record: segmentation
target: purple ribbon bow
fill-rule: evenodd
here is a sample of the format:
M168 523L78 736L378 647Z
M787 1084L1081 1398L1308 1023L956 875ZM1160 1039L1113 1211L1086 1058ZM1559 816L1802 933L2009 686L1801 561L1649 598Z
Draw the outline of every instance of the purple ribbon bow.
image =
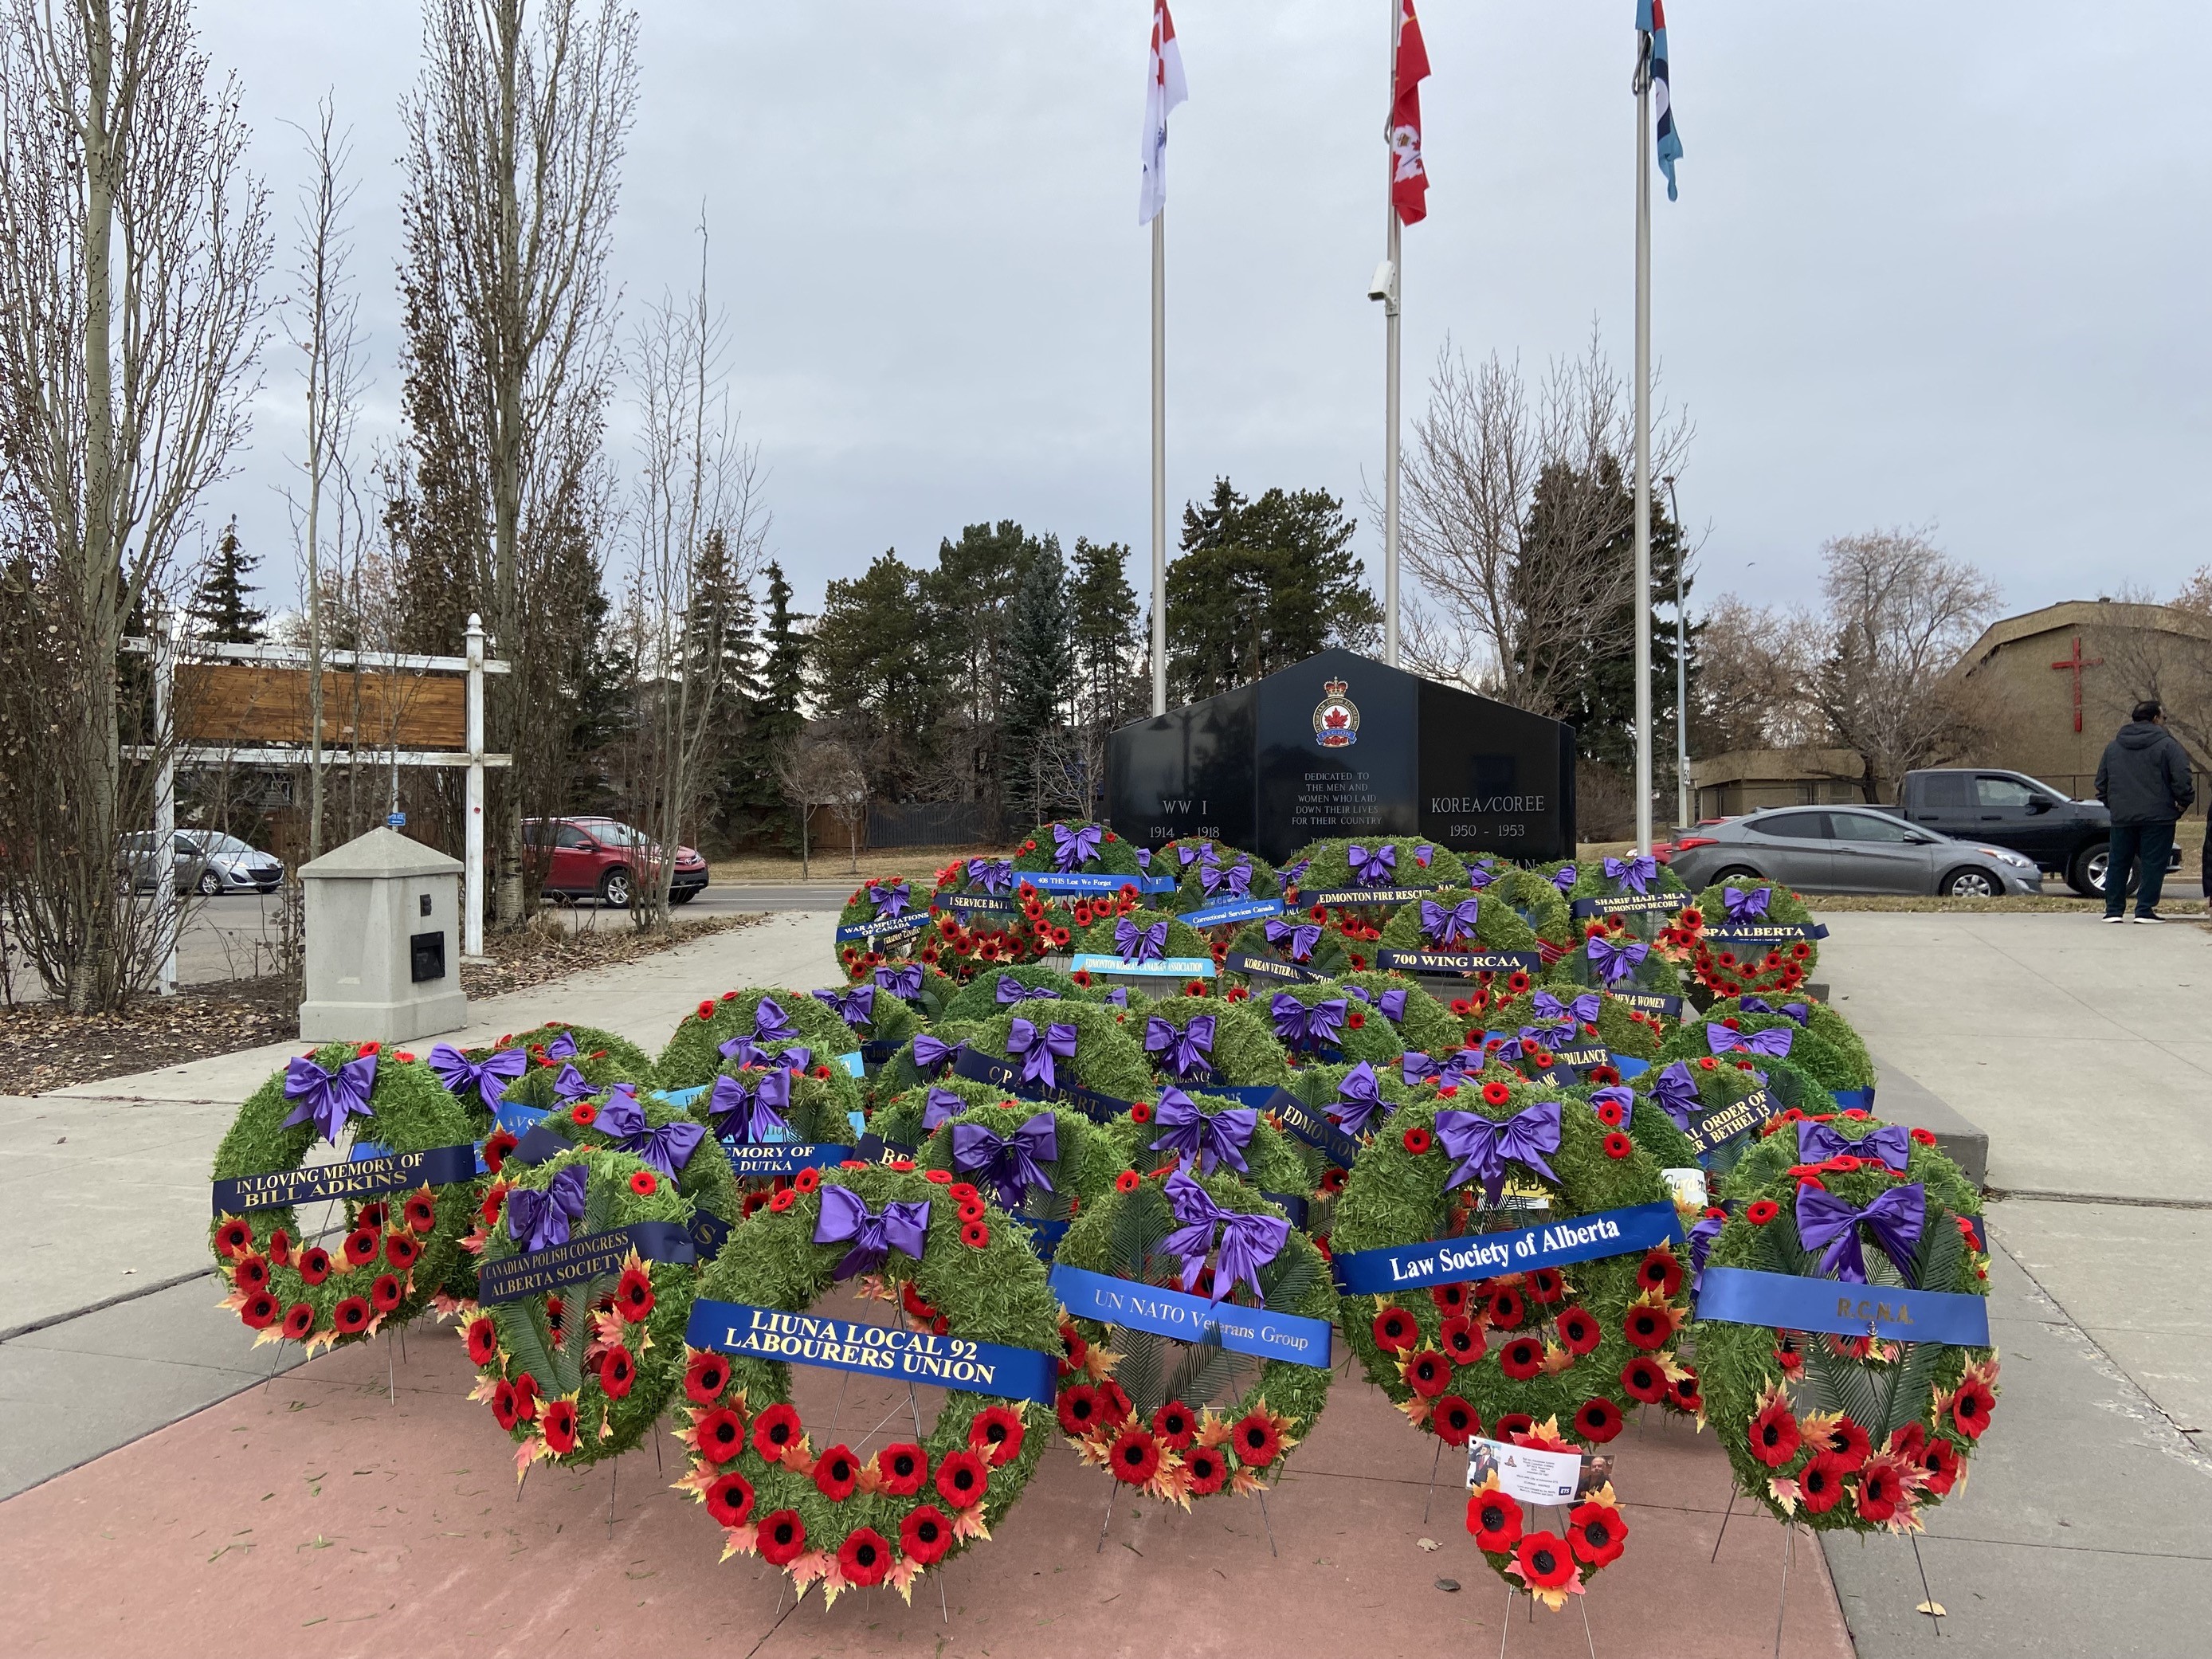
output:
M573 1222L581 1218L586 1209L586 1176L583 1166L572 1164L557 1172L544 1191L516 1188L506 1195L507 1228L510 1239L519 1242L525 1254L568 1243Z
M875 920L895 919L904 914L910 906L910 889L908 884L902 880L886 883L870 883L866 889L867 896L875 910Z
M1385 1119L1395 1110L1395 1103L1382 1097L1371 1065L1364 1061L1354 1066L1337 1085L1337 1099L1326 1109L1326 1115L1354 1138L1368 1132L1380 1117Z
M1336 1045L1338 1031L1349 1009L1346 997L1328 998L1308 1006L1288 992L1276 992L1271 999L1270 1010L1277 1038L1294 1048L1320 1048Z
M1097 856L1103 832L1097 825L1087 825L1072 831L1064 823L1055 823L1052 826L1055 846L1054 858L1056 870L1066 873L1088 863Z
M994 999L1000 1006L1013 1006L1028 1000L1060 1000L1061 993L1048 986L1026 987L1010 975L1001 974L998 978Z
M1626 859L1607 857L1602 865L1604 875L1616 884L1616 894L1644 896L1658 872L1656 860L1650 855L1639 854Z
M1688 1247L1692 1272L1692 1287L1693 1294L1701 1288L1703 1270L1712 1247L1725 1224L1726 1218L1723 1216L1702 1215L1691 1228L1688 1236Z
M1130 918L1124 916L1116 920L1114 936L1116 948L1124 963L1134 963L1159 959L1164 956L1169 925L1164 919L1141 928Z
M1271 918L1266 923L1264 931L1269 945L1279 947L1287 944L1292 961L1303 963L1307 960L1320 940L1323 930L1320 924L1310 923L1291 924L1279 918Z
M1199 858L1200 847L1186 843L1178 845L1175 849L1180 867L1186 869Z
M1377 998L1363 987L1352 985L1346 988L1349 994L1376 1007L1387 1018L1395 1023L1403 1022L1407 993L1403 989L1385 990Z
M1462 1048L1454 1051L1440 1061L1425 1053L1409 1051L1401 1056L1401 1078L1408 1087L1431 1078L1440 1084L1452 1083L1481 1068L1481 1056L1471 1051Z
M1474 866L1468 868L1466 885L1479 893L1499 878L1499 871L1487 866Z
M756 1006L754 1037L760 1042L787 1041L800 1035L796 1026L791 1024L786 1012L772 997L763 996Z
M1209 866L1201 871L1202 895L1210 897L1220 888L1226 888L1230 897L1242 899L1249 897L1252 868L1248 861L1225 869Z
M1729 923L1741 923L1755 921L1765 917L1772 891L1771 886L1763 886L1747 892L1725 887L1723 890L1725 921Z
M881 1267L893 1248L918 1261L922 1255L931 1200L886 1202L880 1213L871 1212L863 1200L848 1188L826 1185L822 1188L820 1213L812 1237L817 1245L851 1242L853 1248L838 1261L834 1276L841 1279Z
M1790 1053L1796 1029L1786 1026L1751 1032L1741 1031L1719 1024L1708 1024L1704 1030L1711 1053L1717 1055L1725 1053L1743 1052L1771 1057L1786 1057Z
M1686 1062L1678 1060L1661 1070L1652 1082L1649 1097L1665 1112L1677 1128L1687 1133L1692 1115L1701 1108L1701 1099L1697 1083Z
M1231 1293L1240 1280L1249 1284L1255 1296L1264 1300L1259 1271L1279 1255L1289 1236L1290 1222L1280 1217L1239 1212L1218 1207L1196 1180L1180 1170L1169 1176L1164 1186L1179 1226L1164 1239L1163 1248L1179 1257L1182 1264L1182 1285L1188 1293L1197 1284L1213 1243L1216 1227L1219 1228L1219 1256L1210 1298L1217 1303Z
M1569 864L1553 872L1549 878L1552 884L1563 896L1571 891L1578 878L1577 871L1573 865Z
M1596 992L1585 992L1565 1000L1548 990L1538 990L1532 998L1532 1010L1535 1017L1547 1022L1568 1021L1577 1024L1596 1022L1601 1009L1601 999Z
M791 1128L781 1114L790 1105L791 1088L789 1073L780 1069L761 1073L757 1081L750 1085L742 1075L720 1074L714 1079L708 1101L708 1110L718 1136L741 1130L737 1138L745 1144L761 1144L788 1136Z
M947 1064L954 1060L965 1048L964 1042L948 1042L927 1032L917 1034L913 1042L913 1059L916 1068L926 1076L935 1075Z
M556 1097L561 1101L573 1103L588 1098L599 1091L599 1087L586 1079L573 1064L564 1062L556 1075L553 1086Z
M1618 1104L1622 1111L1621 1126L1625 1128L1632 1121L1635 1100L1633 1090L1625 1085L1611 1085L1591 1091L1590 1099L1593 1108L1609 1103Z
M676 1119L656 1128L648 1127L646 1115L630 1085L618 1085L599 1112L595 1127L616 1140L619 1149L635 1155L673 1181L707 1136L705 1127L685 1119Z
M1518 1028L1516 1037L1521 1045L1533 1044L1548 1049L1570 1046L1579 1035L1578 1027L1570 1019L1553 1024L1526 1024Z
M1616 942L1599 935L1589 939L1585 945L1586 957L1593 969L1607 987L1617 986L1629 980L1650 954L1650 945L1641 941Z
M873 985L864 985L842 994L834 989L817 989L810 994L836 1013L851 1028L872 1024L876 988Z
M986 894L997 895L1009 890L1012 884L1012 860L977 858L969 860L965 869L969 879L981 884Z
M1210 1116L1201 1112L1195 1102L1181 1091L1171 1086L1163 1088L1153 1121L1166 1133L1151 1144L1152 1150L1166 1152L1186 1161L1196 1158L1201 1174L1211 1174L1218 1164L1226 1164L1240 1174L1249 1173L1243 1153L1249 1148L1257 1121L1256 1109L1248 1107L1227 1108Z
M580 1052L572 1033L565 1029L558 1033L552 1041L544 1046L544 1054L549 1060L574 1059Z
M1208 1013L1194 1016L1186 1027L1179 1028L1160 1014L1148 1016L1143 1043L1146 1053L1164 1055L1165 1065L1178 1079L1212 1074L1210 1057L1216 1030L1216 1017Z
M873 975L875 986L902 1000L912 1000L921 996L924 981L923 969L919 963L908 963L898 967L879 966Z
M1139 866L1140 870L1149 873L1152 857L1151 848L1139 847L1133 849L1135 857Z
M1905 1127L1893 1125L1876 1128L1855 1141L1845 1137L1826 1123L1801 1121L1798 1124L1799 1162L1810 1164L1844 1155L1869 1159L1878 1158L1885 1166L1901 1173L1907 1168L1910 1154L1910 1135Z
M1561 1109L1558 1101L1543 1101L1529 1106L1502 1122L1469 1111L1446 1109L1436 1115L1437 1137L1445 1153L1458 1161L1446 1182L1447 1191L1477 1178L1482 1182L1486 1205L1495 1209L1501 1200L1507 1164L1515 1161L1555 1182L1559 1179L1546 1158L1560 1147Z
M1079 1029L1075 1024L1054 1023L1041 1031L1030 1019L1017 1017L1012 1022L1006 1044L1009 1056L1020 1058L1024 1083L1041 1083L1045 1088L1057 1087L1055 1060L1073 1059L1077 1049Z
M951 1133L951 1161L954 1170L990 1181L995 1185L1003 1206L1011 1212L1020 1208L1031 1185L1053 1191L1053 1183L1040 1164L1058 1160L1055 1120L1051 1111L1041 1111L1028 1119L1009 1136L1002 1138L988 1127L975 1123L955 1123Z
M1370 850L1358 843L1352 843L1347 848L1347 860L1355 879L1363 886L1385 886L1394 881L1396 852L1395 845L1385 843Z
M1802 1027L1809 1024L1809 1005L1803 1001L1791 1001L1775 1006L1759 996L1742 996L1739 1005L1744 1012L1784 1016L1790 1018Z
M1117 985L1107 989L1106 998L1109 1002L1124 1010L1127 1009L1129 991L1127 987Z
M1299 860L1289 866L1278 872L1279 887L1285 891L1296 884L1310 866L1310 859Z
M427 1062L447 1091L459 1097L473 1087L486 1109L495 1109L507 1085L520 1077L527 1066L527 1055L520 1048L495 1049L479 1062L471 1062L463 1053L442 1041L431 1047Z
M1428 899L1421 900L1419 912L1423 932L1432 943L1442 945L1453 944L1463 938L1474 938L1480 915L1479 898L1471 897L1449 907ZM1470 871L1470 885L1477 872Z
M1415 845L1413 854L1416 864L1424 870L1430 867L1435 849L1431 845L1425 842Z
M924 1133L933 1133L948 1120L969 1109L969 1103L957 1092L933 1086L925 1096L922 1125Z
M811 1048L797 1045L787 1046L778 1053L773 1053L757 1045L750 1036L738 1036L718 1045L720 1054L726 1060L733 1060L740 1066L752 1066L768 1069L787 1069L794 1067L803 1072L810 1068L813 1061Z
M370 1115L370 1097L377 1069L378 1054L371 1052L343 1063L336 1072L329 1072L308 1057L295 1057L288 1061L283 1089L283 1096L295 1103L281 1127L288 1127L312 1121L321 1139L334 1143L349 1117Z
M1908 1276L1925 1220L1926 1205L1924 1185L1916 1182L1891 1188L1862 1209L1815 1185L1805 1184L1798 1188L1796 1213L1801 1241L1808 1250L1822 1250L1820 1270L1849 1284L1868 1282L1859 1225L1863 1223L1900 1273Z

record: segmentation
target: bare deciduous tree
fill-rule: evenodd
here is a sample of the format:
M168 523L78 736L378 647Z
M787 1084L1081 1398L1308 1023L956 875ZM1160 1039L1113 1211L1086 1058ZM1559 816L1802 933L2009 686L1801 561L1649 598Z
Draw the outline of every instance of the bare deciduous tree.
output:
M864 820L869 790L866 771L849 747L840 739L803 736L778 757L775 770L787 799L799 809L802 825L802 876L811 879L809 818L813 807L826 805L847 829L851 841L853 868L857 874L858 827Z
M194 41L187 0L9 0L0 15L0 508L10 562L6 628L16 649L0 684L0 763L11 775L0 820L10 921L44 983L74 1012L118 1009L141 985L170 907L143 915L115 877L118 832L146 819L151 785L124 757L126 684L118 695L118 652L131 623L167 586L204 492L224 474L245 428L266 314L261 289L270 252L263 188L244 167L246 136L232 86L216 84ZM133 722L132 742L168 734Z
M2184 744L2198 767L2212 766L2212 567L2199 571L2166 606L2147 590L2124 590L2115 596L2111 625L2100 629L2095 647L2102 659L2101 671L2090 682L2098 688L2097 707L2114 726L2130 718L2133 706L2148 699L2161 702L2166 726Z
M1724 594L1698 619L1698 672L1691 724L1694 751L1706 757L1733 750L1794 747L1823 742L1829 733L1825 723L1807 702L1801 678L1802 663L1820 654L1799 637L1805 619Z

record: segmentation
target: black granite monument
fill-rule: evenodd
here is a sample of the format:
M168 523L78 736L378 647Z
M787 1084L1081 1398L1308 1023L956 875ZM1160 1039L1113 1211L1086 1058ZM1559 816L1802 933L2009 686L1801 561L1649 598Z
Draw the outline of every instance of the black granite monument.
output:
M1574 732L1571 726L1340 650L1329 650L1255 683L1115 731L1108 742L1108 811L1115 831L1142 848L1188 835L1207 835L1279 863L1310 841L1345 836L1423 836L1458 852L1484 851L1527 861L1572 857L1575 848Z

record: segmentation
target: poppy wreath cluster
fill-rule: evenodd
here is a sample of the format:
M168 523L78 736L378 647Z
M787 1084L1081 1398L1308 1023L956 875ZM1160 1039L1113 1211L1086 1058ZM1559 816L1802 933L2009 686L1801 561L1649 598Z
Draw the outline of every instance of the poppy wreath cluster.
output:
M1075 927L1065 950L1119 957L1126 961L1166 957L1207 959L1216 955L1207 939L1176 915L1137 904L1133 892L1092 902L1079 896L1069 908ZM1127 939L1129 951L1124 951L1122 939Z
M1764 997L1754 994L1747 1000L1728 997L1708 1006L1702 1018L1749 1030L1772 1029L1787 1020L1801 1027L1790 1049L1790 1059L1832 1091L1875 1087L1877 1071L1863 1038L1845 1018L1828 1005L1806 995Z
M1164 1176L1174 1164L1196 1157L1201 1176L1222 1172L1243 1180L1257 1192L1310 1199L1316 1191L1316 1175L1302 1149L1273 1119L1228 1097L1184 1091L1169 1085L1155 1097L1148 1094L1133 1102L1129 1112L1103 1127L1119 1147L1127 1167ZM1251 1112L1249 1136L1242 1133L1245 1112ZM1224 1156L1224 1149L1235 1152L1234 1159Z
M887 1584L910 1601L914 1579L953 1554L988 1538L1024 1489L1049 1437L1050 1416L1041 1404L948 1389L933 1426L916 1440L893 1440L864 1458L841 1442L818 1447L793 1402L791 1368L783 1362L685 1348L678 1437L690 1455L690 1472L679 1483L725 1530L725 1555L755 1555L787 1573L801 1591L819 1583L827 1603L845 1589ZM743 1248L724 1249L700 1279L701 1297L803 1314L836 1284L852 1242L815 1243L824 1189L846 1188L876 1215L890 1202L929 1204L920 1257L891 1249L874 1273L850 1281L865 1295L885 1297L921 1326L963 1340L1064 1354L1054 1298L1024 1235L986 1197L961 1201L919 1171L853 1165L825 1172L789 1206L754 1216L743 1228Z
M1085 1207L1115 1192L1117 1179L1129 1166L1119 1141L1109 1131L1071 1109L1002 1097L970 1104L941 1120L920 1146L914 1162L958 1203L969 1204L980 1194L1001 1206L1018 1224L1028 1218L1072 1222ZM1051 1126L1048 1132L1036 1123L1040 1116Z
M1415 1425L1455 1447L1479 1435L1500 1439L1545 1425L1577 1449L1601 1446L1619 1434L1632 1405L1696 1398L1696 1378L1675 1352L1689 1304L1686 1266L1672 1246L1409 1291L1343 1297L1343 1330L1370 1377ZM1488 1223L1512 1229L1669 1199L1658 1165L1625 1133L1603 1124L1587 1102L1488 1071L1419 1098L1399 1109L1356 1163L1337 1204L1330 1236L1333 1255L1457 1237ZM1480 1179L1460 1185L1437 1119L1452 1110L1502 1121L1548 1105L1558 1111L1559 1142L1543 1156L1544 1169L1510 1158L1503 1171L1507 1192L1543 1199L1547 1209L1484 1210Z
M263 1341L293 1340L313 1350L362 1340L416 1316L447 1283L467 1278L458 1242L471 1221L473 1180L343 1201L323 1200L304 1206L305 1217L289 1206L215 1216L210 1233L216 1268L228 1292L222 1303ZM216 1181L301 1170L318 1145L372 1143L394 1152L417 1152L472 1143L470 1118L426 1066L405 1051L383 1051L378 1043L320 1045L268 1080L244 1102L216 1154L212 1173ZM341 1212L345 1220L342 1240L325 1246L319 1238ZM339 1091L366 1107L359 1111L337 1101ZM326 1097L317 1080L325 1076L336 1086Z
M1624 897L1637 895L1639 878L1643 895L1668 895L1680 897L1677 908L1692 902L1687 888L1668 866L1652 860L1639 866L1632 855L1628 858L1608 858L1537 866L1538 872L1562 890L1570 902L1582 899ZM1627 912L1625 918L1639 938L1654 938L1657 928L1674 919L1668 911ZM1571 870L1571 878L1562 874Z
M954 867L963 871L987 863L992 867L987 878L959 875L933 896L933 935L924 939L916 952L921 959L962 981L994 969L1036 961L1068 947L1075 924L1073 912L1061 896L1048 894L1012 872L1011 860L975 860ZM1005 899L1012 908L963 909L945 902L957 891Z
M1501 900L1468 887L1443 889L1429 901L1412 901L1397 908L1380 930L1380 945L1382 949L1411 951L1538 951L1539 940L1533 928ZM1470 900L1477 901L1476 922L1471 935L1447 922L1434 935L1424 927L1424 902L1455 914ZM1515 976L1478 973L1474 982L1485 988ZM1534 978L1522 975L1521 983L1510 987L1512 995L1528 990Z
M642 1259L633 1249L615 1271L509 1301L455 1308L460 1335L479 1374L470 1399L484 1403L515 1445L518 1480L541 1458L573 1468L586 1466L638 1446L665 1408L683 1370L683 1334L699 1272L695 1264ZM483 1264L641 1222L689 1223L693 1208L672 1182L640 1158L618 1152L579 1148L526 1169L510 1163L485 1194L477 1230L464 1243Z
M738 1182L700 1116L669 1103L663 1096L624 1084L567 1103L544 1121L547 1130L574 1146L629 1153L653 1165L660 1176L696 1207L732 1224L742 1217ZM485 1160L496 1176L507 1174L507 1155L517 1143L511 1133L495 1133L484 1149Z
M1579 942L1545 971L1545 981L1559 988L1639 993L1686 999L1688 991L1666 945L1639 939L1627 924L1632 918L1613 916L1584 921L1579 926Z
M1899 1128L1861 1109L1806 1112L1792 1108L1768 1123L1764 1133L1746 1151L1719 1189L1725 1200L1741 1207L1804 1164L1802 1133L1794 1126L1804 1122L1831 1125L1837 1134L1855 1143L1876 1129L1890 1129L1886 1143L1893 1151ZM1952 1158L1942 1152L1934 1133L1923 1127L1905 1127L1908 1178L1925 1184L1930 1199L1954 1214L1978 1215L1981 1194Z
M708 1085L732 1057L743 1061L750 1052L777 1056L791 1047L806 1048L811 1065L830 1064L856 1046L852 1033L841 1017L803 991L750 988L702 1000L679 1024L659 1058L656 1079L660 1087L672 1091Z
M1765 1089L1784 1114L1824 1110L1833 1104L1832 1097L1789 1060L1761 1055L1705 1054L1692 1059L1662 1059L1631 1081L1632 1099L1619 1102L1624 1128L1665 1168L1704 1167L1717 1185L1757 1141L1756 1136L1740 1136L1723 1141L1698 1157L1686 1134L1710 1114Z
M1136 1036L1157 1078L1188 1090L1217 1084L1237 1087L1288 1085L1291 1075L1283 1044L1277 1039L1263 1000L1182 998L1164 1000L1132 1010L1123 1030Z
M1567 1510L1565 1536L1534 1525L1520 1501L1503 1490L1494 1470L1470 1496L1467 1511L1467 1527L1493 1571L1553 1612L1562 1609L1568 1595L1583 1594L1591 1578L1624 1554L1629 1530L1609 1481ZM1559 1436L1556 1424L1548 1422L1498 1437L1511 1444L1553 1452L1579 1452L1582 1449Z
M1730 924L1730 892L1737 894L1736 908L1748 902L1758 914L1747 919L1747 925L1808 926L1813 919L1799 896L1771 882L1738 879L1711 884L1698 895L1696 905L1680 916L1691 967L1697 981L1717 998L1801 990L1817 964L1819 946L1814 939L1730 941L1712 935Z
M1457 854L1419 837L1364 837L1325 839L1306 844L1282 867L1293 889L1300 892L1340 891L1365 886L1386 888L1459 887L1467 882L1468 866ZM1380 921L1398 907L1389 904L1363 908L1371 919ZM1351 854L1356 844L1364 855L1356 868Z
M1274 867L1253 854L1214 842L1199 841L1172 845L1153 854L1148 867L1153 872L1178 878L1172 903L1180 914L1244 899L1263 900L1279 898L1282 885Z
M1863 1044L1854 1042L1851 1050L1841 1049L1784 1014L1719 1012L1731 1003L1685 1020L1660 1048L1661 1060L1717 1059L1724 1065L1747 1060L1755 1069L1778 1060L1810 1082L1817 1094L1873 1089L1876 1080L1874 1066ZM1811 1103L1792 1097L1787 1103L1806 1106Z
M1435 1099L1435 1079L1409 1085L1402 1060L1378 1065L1364 1062L1306 1066L1299 1071L1291 1088L1302 1101L1364 1145L1389 1132L1390 1121L1400 1108L1424 1097ZM1321 1200L1333 1205L1349 1176L1349 1167L1337 1164L1322 1148L1303 1148ZM1323 1226L1311 1230L1325 1235Z
M1129 1011L1103 1003L1063 1001L1036 1004L1025 1002L1018 1012L1009 1009L976 1030L969 1038L969 1047L990 1058L1010 1064L1026 1086L1046 1090L1074 1085L1118 1100L1133 1099L1151 1088L1152 1073L1140 1046L1143 1008ZM1066 1041L1052 1034L1055 1026L1074 1030L1073 1054L1060 1053ZM1018 1032L1017 1022L1029 1029Z
M1108 826L1087 821L1056 821L1039 826L1016 848L1011 861L1017 874L1045 872L1123 875L1136 880L1146 873L1133 848Z
M1057 1385L1056 1414L1061 1431L1086 1464L1108 1469L1117 1481L1151 1498L1188 1509L1194 1498L1260 1492L1280 1475L1281 1462L1306 1435L1327 1400L1332 1370L1240 1354L1215 1343L1189 1343L1083 1318L1062 1323L1066 1352ZM1185 1289L1185 1262L1166 1243L1181 1224L1165 1185L1176 1165L1145 1178L1126 1174L1116 1189L1085 1210L1061 1242L1055 1261L1061 1264L1158 1288ZM1336 1297L1323 1254L1248 1184L1226 1173L1192 1177L1216 1211L1275 1218L1281 1230L1281 1246L1255 1273L1226 1287L1216 1278L1221 1263L1209 1258L1190 1286L1194 1292L1229 1303L1328 1322L1335 1318Z
M1078 984L1066 971L1042 963L1026 963L998 968L980 973L958 988L942 1010L939 1018L973 1022L987 1021L1014 1006L1017 998L1033 1012L1040 1004L1047 1012L1054 1000L1103 1002L1109 1000L1103 988Z
M508 1103L539 1109L552 1109L620 1082L647 1086L658 1079L654 1062L637 1044L614 1033L596 1027L556 1022L503 1039L493 1049L520 1048L528 1058L525 1069L506 1089L501 1098ZM467 1054L471 1060L481 1060L488 1051Z
M1010 1109L1027 1105L1033 1112L1037 1103L1009 1099L1003 1090L950 1074L939 1081L919 1085L880 1100L868 1121L869 1130L903 1156L919 1156L920 1150L947 1120L975 1108L996 1106L1004 1101Z
M985 1014L975 1018L945 1018L932 1022L928 1030L918 1033L901 1047L871 1080L873 1098L879 1103L923 1085L949 1079L955 1059L963 1048L975 1045L988 1030L992 1015ZM1055 1001L1024 1002L1032 1018L1063 1005Z
M1539 1032L1540 1040L1555 1048L1598 1044L1618 1054L1648 1060L1658 1053L1668 1030L1664 1019L1627 1006L1604 991L1548 981L1494 1008L1489 1018L1496 1031L1517 1035L1526 1029Z
M1917 1532L1925 1511L1964 1486L1966 1462L1990 1425L1997 1395L1998 1358L1993 1349L1787 1331L1707 1320L1698 1325L1698 1362L1707 1407L1741 1490L1784 1520L1800 1520L1817 1530ZM1798 1229L1801 1193L1817 1188L1862 1210L1892 1192L1917 1191L1918 1233L1903 1263L1893 1261L1881 1236L1868 1230L1854 1242L1869 1296L1904 1285L1986 1297L1987 1258L1976 1250L1966 1218L1979 1209L1971 1188L1926 1133L1841 1114L1826 1121L1783 1124L1770 1139L1786 1155L1850 1145L1860 1148L1788 1165L1762 1188L1732 1181L1733 1212L1709 1215L1717 1228L1705 1264L1835 1281L1822 1266L1835 1249L1808 1249Z
M839 928L884 922L888 928L858 939L839 942L836 954L849 979L865 979L878 964L899 963L915 957L930 934L930 892L904 873L893 872L867 880L854 890L840 910Z

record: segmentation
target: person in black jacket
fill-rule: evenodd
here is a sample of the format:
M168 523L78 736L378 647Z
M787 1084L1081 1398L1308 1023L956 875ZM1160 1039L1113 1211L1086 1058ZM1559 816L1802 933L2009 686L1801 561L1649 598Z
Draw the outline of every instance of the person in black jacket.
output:
M2096 775L2096 795L2109 809L2112 824L2105 880L2106 922L2123 922L2129 878L2139 860L2141 872L2135 921L2142 924L2161 921L2155 909L2174 841L2176 823L2195 799L2192 768L2187 753L2165 726L2161 705L2154 700L2136 704L2130 719L2106 749Z

